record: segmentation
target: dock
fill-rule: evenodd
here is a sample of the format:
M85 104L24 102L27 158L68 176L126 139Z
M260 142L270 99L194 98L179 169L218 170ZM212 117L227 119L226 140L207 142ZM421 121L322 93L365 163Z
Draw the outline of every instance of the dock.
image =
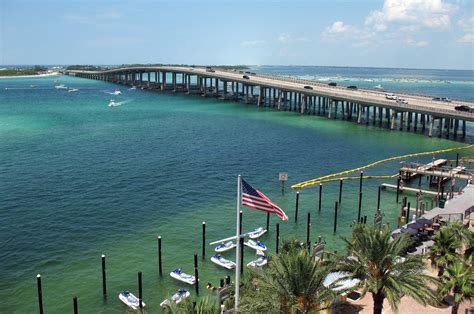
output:
M426 171L428 171L434 168L436 168L446 164L449 161L446 159L438 159L431 162L429 163L424 165L411 163L409 165L412 167L403 167L401 168L402 174L402 178L405 180L410 180L422 174L421 172ZM416 171L406 171L403 169L409 169L416 169Z
M400 192L410 192L415 194L421 192L426 195L436 196L440 194L439 193L434 191L424 190L416 188L406 187L400 187ZM397 189L397 185L390 184L386 183L382 183L381 185L382 189L392 189L396 190Z
M450 102L440 101L433 97L399 93L408 103L397 102L385 96L385 92L373 89L355 88L350 89L343 86L332 86L319 82L273 75L260 74L247 71L229 70L206 67L166 66L140 66L136 67L119 67L101 71L64 70L63 74L89 79L101 80L124 85L142 87L153 90L180 92L187 94L199 94L205 97L221 98L284 111L293 111L302 114L324 116L330 119L338 119L396 130L418 132L429 136L466 137L466 122L474 122L474 113L455 110L458 105L473 106L474 102L465 100L457 100Z
M427 170L419 168L401 167L400 171L407 173L413 173L432 176L441 178L445 179L456 178L467 180L471 180L474 174L466 172L466 168L462 166L458 166L458 167L446 169L445 168L433 169L429 169Z

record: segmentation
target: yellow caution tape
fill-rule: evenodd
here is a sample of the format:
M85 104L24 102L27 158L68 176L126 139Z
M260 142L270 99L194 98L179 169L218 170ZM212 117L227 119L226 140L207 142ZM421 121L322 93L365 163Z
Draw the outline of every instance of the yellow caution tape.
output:
M420 156L427 155L446 153L456 151L469 149L474 148L474 144L465 146L452 148L433 151L427 152L415 153L399 156L392 157L384 159L371 163L367 165L337 173L335 173L317 178L292 185L291 188L298 189L308 187L319 183L340 180L341 178L332 179L333 178L348 174L355 172L360 171L373 167L382 163L403 159ZM381 178L389 178L394 176L379 176L381 180ZM351 178L347 180L352 180ZM331 179L333 180L327 180Z

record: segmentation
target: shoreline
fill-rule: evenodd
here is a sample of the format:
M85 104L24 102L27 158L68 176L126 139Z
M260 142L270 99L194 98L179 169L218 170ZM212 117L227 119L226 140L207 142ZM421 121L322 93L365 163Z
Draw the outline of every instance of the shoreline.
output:
M54 72L45 74L29 75L23 75L5 76L0 76L0 79L13 78L24 78L39 77L43 77L59 75L61 73L57 72Z

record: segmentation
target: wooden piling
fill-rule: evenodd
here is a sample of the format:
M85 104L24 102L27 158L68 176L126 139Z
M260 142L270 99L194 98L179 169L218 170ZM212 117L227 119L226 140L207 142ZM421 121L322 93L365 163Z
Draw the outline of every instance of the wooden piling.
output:
M341 204L342 196L343 180L344 179L340 179L339 190L339 204Z
M39 273L37 276L37 285L38 299L39 309L39 313L42 314L44 313L43 306L42 288L41 276Z
M139 308L142 309L143 307L143 302L142 285L142 272L138 272L138 283L139 301Z
M205 258L206 236L206 222L202 222L202 256L203 260Z
M381 192L381 187L379 184L378 190L377 203L377 208L375 209L380 209Z
M276 254L280 253L279 252L279 223L277 223L276 226Z
M321 210L322 193L322 189L323 187L322 183L320 183L319 188L319 197L318 204L319 202L318 207L318 212L322 211Z
M102 285L103 295L105 298L107 294L106 281L106 257L104 254L101 256L102 272Z
M195 290L197 295L199 295L199 282L198 265L198 261L197 254L194 254L194 262L195 280Z
M337 225L337 216L338 206L338 202L335 202L334 220L333 232L336 233Z
M78 301L77 296L74 296L73 301L73 312L74 314L78 314Z
M295 211L295 223L297 222L298 216L299 200L299 191L297 191L296 194L296 203L295 208L296 206Z
M362 189L363 171L361 171L360 174L360 180L359 193L362 193Z
M267 212L266 223L266 229L268 233L269 227L270 215L271 214Z
M161 236L158 236L158 262L159 270L159 274L161 277L163 273L162 268L162 240Z
M400 183L401 179L402 178L398 177L397 182L396 196L396 200L397 204L399 200L400 187Z
M358 212L358 216L357 221L360 222L361 215L361 211L362 199L363 194L361 191L359 194Z
M310 212L308 212L307 215L307 232L306 243L309 249L310 237L310 231L311 223L310 216Z

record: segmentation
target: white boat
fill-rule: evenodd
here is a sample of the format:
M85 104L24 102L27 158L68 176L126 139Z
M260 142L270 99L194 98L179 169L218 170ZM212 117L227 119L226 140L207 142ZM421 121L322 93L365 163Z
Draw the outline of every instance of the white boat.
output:
M258 227L260 228L257 228L253 231L249 233L248 234L249 237L253 239L259 238L261 236L267 232L267 230L262 227Z
M31 84L30 87L32 88L36 88L37 86L33 84Z
M379 84L373 87L374 89L383 90L383 89L382 85Z
M245 245L249 247L258 251L258 250L263 251L267 250L267 247L260 241L254 242L256 241L250 240L246 241L248 242L244 242Z
M136 86L131 86L133 87L129 88L129 90L136 90Z
M117 89L113 92L109 94L113 95L121 95L122 94L120 90Z
M75 88L70 88L69 87L68 92L76 92L80 90L76 88Z
M58 84L60 85L56 85L55 88L58 89L68 89L68 87L67 87L63 84Z
M195 276L184 273L180 268L177 268L170 273L170 276L178 280L191 285L195 284Z
M130 291L124 290L126 291L121 292L118 297L126 305L134 310L136 310L140 308L139 305L139 300L136 296L129 292ZM145 307L145 304L142 300L142 306Z
M223 242L221 243L215 247L215 252L220 253L228 251L236 247L238 245L232 241L229 241L225 243Z
M115 107L120 106L120 104L116 102L114 101L116 100L110 100L108 106L109 107Z
M170 299L166 299L162 302L160 304L161 307L165 307L170 305L172 303L178 304L184 299L190 296L190 292L185 289L179 289Z
M257 259L252 261L247 264L247 267L251 267L255 268L257 267L261 267L267 264L268 260L267 256L266 255L262 255L264 256L261 256Z
M215 254L215 255L211 257L211 261L218 265L228 269L232 269L235 268L236 264L232 261L226 259L220 256L222 255L218 254Z

